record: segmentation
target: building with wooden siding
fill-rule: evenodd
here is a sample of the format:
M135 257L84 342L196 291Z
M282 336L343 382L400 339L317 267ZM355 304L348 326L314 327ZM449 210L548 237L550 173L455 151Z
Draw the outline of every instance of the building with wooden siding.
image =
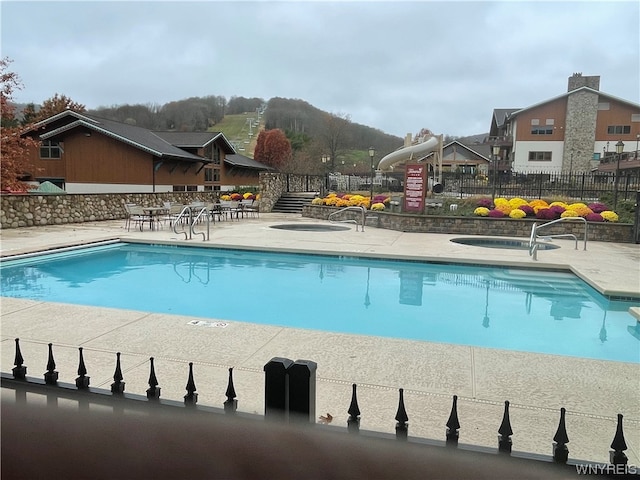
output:
M239 169L234 148L221 132L156 132L135 126L69 110L40 121L26 133L41 142L40 147L30 153L34 171L27 173L27 180L40 182L49 181L70 193L142 193L147 192L232 190L235 186L257 186L259 173L270 168L251 159L251 165ZM228 155L232 160L227 163Z

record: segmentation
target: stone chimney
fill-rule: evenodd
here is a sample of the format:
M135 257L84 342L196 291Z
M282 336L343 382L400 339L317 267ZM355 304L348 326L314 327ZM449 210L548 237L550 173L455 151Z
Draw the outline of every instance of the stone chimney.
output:
M572 91L585 86L595 90L599 91L600 76L583 76L582 73L574 73L568 80L568 92Z

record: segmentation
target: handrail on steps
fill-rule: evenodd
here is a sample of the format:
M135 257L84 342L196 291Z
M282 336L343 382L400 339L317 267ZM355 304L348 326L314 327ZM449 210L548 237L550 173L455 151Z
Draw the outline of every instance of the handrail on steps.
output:
M366 219L366 209L361 206L349 206L341 209L335 212L333 212L328 216L328 220L331 222L350 223L354 223L356 226L356 231L358 231L358 221L354 219L340 220L332 220L332 217L346 211L359 211L361 214L361 223L362 227L361 231L364 232L365 225Z
M532 256L533 260L537 260L537 252L539 248L538 235L538 231L543 228L558 223L566 221L573 221L578 220L583 222L585 226L584 235L584 246L583 250L586 251L587 249L588 224L585 218L581 217L564 217L539 225L536 223L533 224L531 231L529 243L529 255ZM575 241L575 249L578 250L578 240L575 234L567 233L569 234L559 234L540 237L548 240L552 238L573 238Z
M176 235L185 234L185 240L192 239L192 235L203 235L203 241L209 240L210 224L210 220L207 208L206 207L202 207L195 216L191 206L185 206L173 222L173 230ZM207 221L207 226L206 237L204 232L195 232L195 226L198 221L204 214ZM179 232L177 229L178 225L182 223L180 220L188 217L189 230L183 230Z

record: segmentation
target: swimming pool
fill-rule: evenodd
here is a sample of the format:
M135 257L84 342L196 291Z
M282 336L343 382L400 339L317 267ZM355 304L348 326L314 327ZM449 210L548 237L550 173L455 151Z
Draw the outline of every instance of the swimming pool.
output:
M369 335L640 363L640 330L636 321L628 312L631 302L607 299L574 275L562 272L360 258L345 256L310 255L207 248L118 243L3 261L0 267L2 296L191 316L216 320L218 325L230 327L237 321L364 335Z

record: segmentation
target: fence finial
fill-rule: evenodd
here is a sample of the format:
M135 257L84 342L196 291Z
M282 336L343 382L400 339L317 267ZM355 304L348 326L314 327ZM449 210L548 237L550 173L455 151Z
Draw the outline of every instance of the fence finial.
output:
M56 366L53 354L52 343L48 343L48 354L47 371L44 375L45 383L48 384L53 384L53 385L57 384L58 377L58 373L59 372L55 371Z
M186 384L187 395L184 396L184 403L187 405L196 405L197 401L198 394L196 392L196 387L193 375L193 362L189 362L189 372L187 386Z
M408 418L405 407L404 402L404 394L403 396L404 389L400 387L399 392L399 400L398 409L395 418L397 422L396 427L396 438L399 440L407 440L408 434L408 423L407 425Z
M23 357L21 353L19 342L19 338L15 338L15 356L14 363L15 367L11 370L15 379L26 379L27 367L23 365L24 361Z
M122 382L123 378L120 359L121 353L117 351L116 355L117 359L116 360L116 366L113 378L115 382L111 384L111 392L118 395L123 394L125 387L125 382Z
M349 416L347 421L348 431L350 433L359 433L359 425L360 419L359 417L361 413L358 405L357 396L357 386L354 382L352 385L352 393L351 402L348 410Z
M83 355L83 348L79 346L79 364L77 372L79 376L75 380L76 387L79 389L88 389L90 381L90 377L86 376L87 371L84 360Z
M446 435L446 446L458 446L459 433L458 431L460 427L457 410L457 402L458 398L457 395L453 395L453 401L450 415L446 424L447 428Z
M233 369L231 366L228 370L229 372L228 379L228 383L225 395L227 399L224 403L224 409L225 413L234 414L237 409L237 405L236 394L233 382Z
M627 448L624 436L623 429L623 415L618 413L617 418L617 426L616 433L612 442L610 446L613 449L610 452L610 463L614 465L627 465L628 459L624 452Z
M565 419L566 409L563 407L560 412L560 418L558 427L553 439L555 443L553 457L555 462L562 463L567 463L569 450L566 445L569 441L568 435L566 429Z
M509 412L509 401L504 401L504 412L502 422L499 428L498 433L500 434L499 439L499 452L507 453L511 453L512 447L512 441L510 437L513 433L510 423Z
M160 397L160 393L161 389L158 385L158 381L156 377L154 365L154 357L150 357L150 373L148 381L149 388L146 390L147 398L150 400L158 400Z

